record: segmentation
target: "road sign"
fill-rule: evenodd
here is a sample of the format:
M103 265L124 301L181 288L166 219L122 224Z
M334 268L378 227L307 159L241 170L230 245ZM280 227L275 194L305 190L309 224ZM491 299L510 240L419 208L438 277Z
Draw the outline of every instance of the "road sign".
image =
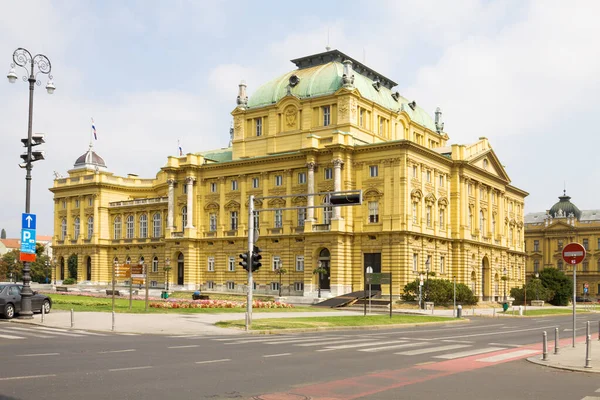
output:
M145 274L133 274L132 272L131 277L135 279L136 278L144 279L145 278Z
M391 274L389 273L367 273L367 277L366 275L368 285L369 284L389 284L391 280Z
M145 280L144 279L140 279L134 278L132 280L132 284L135 285L141 285L145 284Z
M585 257L586 253L585 248L581 244L577 243L569 243L563 248L562 255L564 261L569 264L578 264L582 262Z
M36 214L22 213L22 228L25 229L31 229L35 230L36 228Z
M23 228L21 232L21 247L20 251L23 253L36 254L36 229L27 229Z
M136 275L139 274L143 274L144 272L144 265L132 265L131 268L131 273Z

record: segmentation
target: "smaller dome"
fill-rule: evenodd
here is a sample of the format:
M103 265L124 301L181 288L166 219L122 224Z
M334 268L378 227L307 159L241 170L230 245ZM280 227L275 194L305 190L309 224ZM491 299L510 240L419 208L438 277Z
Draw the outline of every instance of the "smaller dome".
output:
M572 213L576 218L578 221L581 216L581 212L576 205L570 202L571 197L566 195L564 192L563 196L559 196L559 202L555 203L551 208L548 213L552 218L565 218L571 216Z
M106 169L106 165L104 160L97 153L93 151L91 145L87 152L76 159L74 166L75 169L85 168L94 169L97 167L101 169Z

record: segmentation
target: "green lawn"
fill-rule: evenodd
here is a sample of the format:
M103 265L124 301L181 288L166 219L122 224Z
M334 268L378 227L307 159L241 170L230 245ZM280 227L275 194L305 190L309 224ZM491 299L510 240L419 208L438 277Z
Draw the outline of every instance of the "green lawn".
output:
M572 314L572 308L565 309L551 308L546 309L538 309L528 310L524 311L523 315L528 316L563 315ZM582 308L577 308L577 313L580 313L591 312ZM513 315L513 311L507 311L506 314ZM519 315L515 309L514 315Z
M108 312L112 311L112 297L102 298L56 294L48 294L53 303L53 309L58 310L66 310L100 312ZM148 313L228 313L245 312L245 308L213 308L173 309L154 308L148 307ZM129 298L115 298L115 312L124 313L145 313L145 300L132 300L132 307L130 311L129 306ZM316 307L302 306L303 307L285 308L254 308L253 312L281 312L332 311L329 309L325 309ZM150 299L149 303L153 302Z
M202 293L208 295L211 300L220 300L237 301L241 301L245 302L247 296L244 294L237 295L233 294L207 293ZM169 298L186 299L192 299L192 295L193 291L177 291L170 293ZM275 297L269 296L259 295L253 294L253 300L268 301L273 301Z
M391 318L387 315L379 315L375 316L350 316L328 317L302 317L290 319L289 318L259 319L252 320L252 330L267 330L286 329L309 328L338 327L365 326L390 325L397 325L421 323L432 322L447 322L457 318L425 316L411 315L395 315ZM245 320L236 320L234 321L222 321L215 324L218 326L232 328L245 328Z

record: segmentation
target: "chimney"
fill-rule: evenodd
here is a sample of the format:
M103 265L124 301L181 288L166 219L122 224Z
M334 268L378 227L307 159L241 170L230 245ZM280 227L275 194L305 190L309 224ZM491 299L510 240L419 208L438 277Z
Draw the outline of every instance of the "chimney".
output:
M238 108L242 108L243 109L247 108L248 96L247 98L246 89L246 81L242 80L239 85L239 89L237 98L237 102Z

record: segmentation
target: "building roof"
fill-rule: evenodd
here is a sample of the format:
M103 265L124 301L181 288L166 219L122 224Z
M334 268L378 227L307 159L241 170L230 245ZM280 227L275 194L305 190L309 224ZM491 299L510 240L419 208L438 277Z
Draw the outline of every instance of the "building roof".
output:
M90 144L88 151L82 155L77 158L74 165L74 169L95 169L96 167L100 169L106 169L106 165L104 160L97 153L92 150L92 145Z
M343 85L344 66L342 62L346 59L352 61L354 78L353 86L360 92L361 96L378 104L383 107L397 112L405 111L413 121L431 130L436 131L435 124L431 116L413 102L409 101L391 90L397 84L337 50L327 52L292 60L300 68L284 74L259 87L248 100L248 108L258 108L274 104L284 97L290 94L301 99L330 95L338 91ZM296 79L297 83L291 85L290 78ZM380 82L379 88L375 83Z
M547 213L553 218L562 217L567 217L573 214L579 221L582 213L574 204L570 202L571 197L566 195L566 191L563 196L559 196L559 202L555 203Z
M198 153L208 161L217 162L221 162L232 161L232 150L229 146L229 148L225 148L203 152Z
M600 210L579 210L577 206L570 202L571 197L564 193L563 196L559 196L559 202L555 203L549 211L530 213L524 216L525 224L533 224L544 223L549 216L554 219L559 218L568 218L571 214L581 222L585 222L600 221Z
M0 239L0 243L1 242L5 245L7 249L16 249L20 248L20 239Z

